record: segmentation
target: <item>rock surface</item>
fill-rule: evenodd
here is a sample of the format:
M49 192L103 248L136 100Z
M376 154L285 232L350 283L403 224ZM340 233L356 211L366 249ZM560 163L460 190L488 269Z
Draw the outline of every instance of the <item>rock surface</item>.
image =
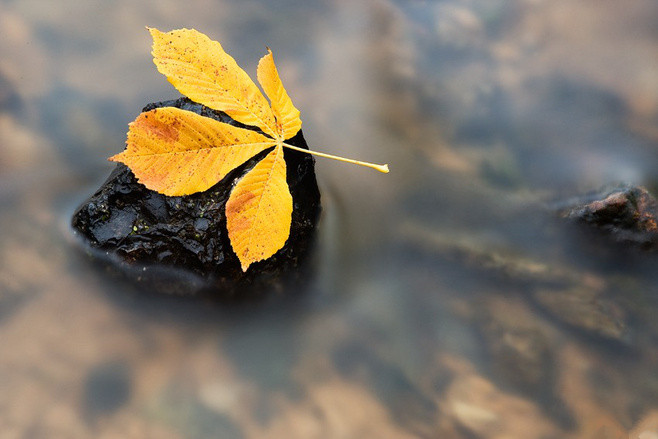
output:
M612 236L618 242L635 244L643 248L655 250L658 246L658 204L655 198L643 187L622 185L592 193L570 203L568 207L561 209L559 213L562 217L593 226Z
M590 334L625 343L631 343L631 335L628 329L627 319L623 310L615 301L608 298L595 289L584 286L576 286L570 289L562 290L538 289L534 291L533 296L539 306L553 317L562 323Z
M128 167L119 163L102 187L77 209L72 220L74 234L79 235L92 249L101 250L93 253L105 257L123 272L150 288L169 293L182 294L203 292L222 297L251 297L280 286L283 278L301 276L303 263L313 242L320 211L320 196L314 172L314 160L311 155L289 150L284 151L288 174L287 179L293 199L292 223L290 237L283 248L271 258L254 264L244 273L230 243L226 229L225 205L235 181L267 154L268 150L251 159L231 172L221 181L206 191L187 196L169 197L150 190L138 182ZM239 125L226 115L195 103L186 98L147 105L143 111L166 106L171 106L187 110L228 123ZM301 132L288 142L294 145L308 148Z

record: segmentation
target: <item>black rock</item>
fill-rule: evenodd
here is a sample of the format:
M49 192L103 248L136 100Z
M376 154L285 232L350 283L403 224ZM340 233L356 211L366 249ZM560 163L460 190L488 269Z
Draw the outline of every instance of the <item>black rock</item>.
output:
M232 171L222 180L206 191L186 196L169 197L150 190L138 182L132 172L125 165L119 164L99 190L78 208L72 219L74 234L79 235L92 250L92 254L108 260L122 272L152 289L170 293L183 294L204 292L219 297L252 297L281 286L283 281L300 277L315 236L315 231L321 209L319 192L314 171L314 160L311 155L286 149L287 180L293 199L293 209L290 236L284 247L269 259L252 264L246 272L242 271L239 261L232 249L226 229L225 204L236 181L268 153L269 148ZM180 108L242 127L225 114L194 103L185 97L177 100L148 104L143 111L168 106ZM301 130L289 143L307 149Z
M568 202L566 207L559 208L559 215L564 218L591 226L609 235L616 241L621 243L632 244L645 249L654 250L658 248L658 204L655 198L643 187L622 185L592 193Z

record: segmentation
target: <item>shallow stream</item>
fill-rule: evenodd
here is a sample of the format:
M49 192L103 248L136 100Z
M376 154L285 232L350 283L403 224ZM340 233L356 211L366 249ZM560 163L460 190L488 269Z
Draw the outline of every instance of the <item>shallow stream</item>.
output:
M658 256L612 245L605 236L584 232L557 219L552 207L572 197L619 181L658 189L658 5L655 1L477 0L269 1L71 1L1 0L0 11L0 436L4 438L566 438L624 438L658 430ZM390 175L322 159L315 162L324 205L313 280L291 300L247 307L143 295L90 263L71 238L70 218L75 208L101 184L114 166L104 159L122 150L128 124L146 103L179 97L151 62L147 25L166 30L192 26L218 40L252 77L266 46L273 49L283 82L302 115L304 135L311 149L391 165Z

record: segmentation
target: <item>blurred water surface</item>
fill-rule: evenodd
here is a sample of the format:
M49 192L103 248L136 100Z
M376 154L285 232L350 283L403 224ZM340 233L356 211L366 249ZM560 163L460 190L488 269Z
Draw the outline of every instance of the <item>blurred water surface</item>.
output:
M655 255L632 251L602 252L605 237L582 236L556 219L547 205L619 180L654 188L658 179L658 4L652 0L513 0L231 1L70 1L1 0L0 5L0 335L0 435L4 438L411 438L621 438L658 429L658 287ZM176 92L152 65L146 24L163 30L193 27L220 41L252 77L266 46L273 48L284 84L302 114L305 136L312 149L392 165L389 175L321 159L315 166L325 201L316 276L297 301L244 309L138 295L91 265L71 243L68 225L73 209L97 188L114 166L104 160L123 149L127 125L146 103L178 97Z

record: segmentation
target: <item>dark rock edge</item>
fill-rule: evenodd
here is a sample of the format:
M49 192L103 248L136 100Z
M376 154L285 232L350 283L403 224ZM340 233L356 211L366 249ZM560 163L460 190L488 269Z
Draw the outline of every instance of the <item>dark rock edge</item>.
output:
M320 197L314 170L314 160L311 155L286 149L287 180L293 200L292 224L289 238L284 247L269 259L252 264L246 272L242 271L239 261L231 247L226 229L225 204L236 181L268 153L269 149L259 154L234 170L207 191L180 197L168 197L150 190L138 183L132 172L124 165L118 164L103 185L77 209L72 218L73 234L79 238L92 258L150 291L180 295L189 294L201 294L221 298L251 298L273 293L281 294L294 284L298 290L312 266L307 260L315 240L315 233L321 210ZM142 111L163 107L176 107L237 126L246 127L234 121L224 113L210 109L185 98L149 104ZM308 150L301 131L287 142Z

